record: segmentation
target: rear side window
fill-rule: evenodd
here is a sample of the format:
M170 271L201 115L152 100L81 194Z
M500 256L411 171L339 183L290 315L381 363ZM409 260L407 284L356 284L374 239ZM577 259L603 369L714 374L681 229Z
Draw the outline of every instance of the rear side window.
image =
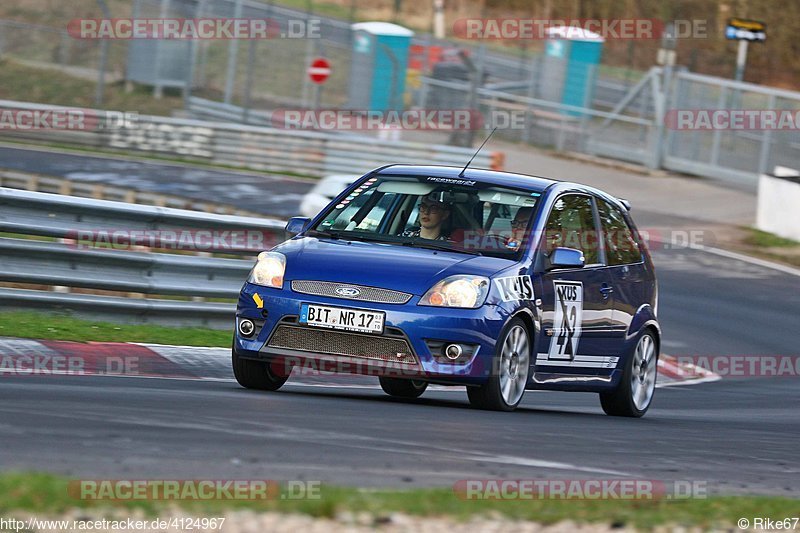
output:
M597 241L598 234L595 224L591 197L583 195L565 195L557 199L547 221L545 236L545 249L548 254L557 247L567 247L583 251L587 265L599 263L599 249Z
M637 263L642 260L641 250L634 233L620 210L611 204L601 199L597 199L598 209L603 231L603 242L606 253L607 261L610 266Z

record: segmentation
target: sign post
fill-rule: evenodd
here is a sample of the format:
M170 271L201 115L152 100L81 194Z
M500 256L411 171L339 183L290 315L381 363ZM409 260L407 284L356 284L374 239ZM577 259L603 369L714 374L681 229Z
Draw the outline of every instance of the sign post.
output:
M743 80L749 42L765 42L766 38L766 25L762 22L751 20L733 18L728 21L725 33L726 39L731 40L738 40L738 47L736 65L735 79L739 82Z
M318 109L320 105L322 86L331 74L331 69L330 64L326 58L316 58L309 67L307 71L310 80L315 84L314 109Z

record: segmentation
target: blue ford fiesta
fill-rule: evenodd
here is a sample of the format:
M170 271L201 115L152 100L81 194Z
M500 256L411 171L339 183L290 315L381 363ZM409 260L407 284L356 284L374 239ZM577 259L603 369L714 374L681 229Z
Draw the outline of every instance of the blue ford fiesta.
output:
M507 411L517 408L526 389L598 392L603 410L610 415L640 417L649 409L655 389L660 340L657 318L657 285L652 260L630 217L627 203L588 186L510 173L448 167L391 165L368 173L343 192L314 219L292 218L286 228L295 237L261 254L240 293L231 359L236 379L244 387L265 390L280 389L296 365L312 364L322 370L376 374L385 393L410 399L421 395L429 384L466 386L470 403L479 408Z

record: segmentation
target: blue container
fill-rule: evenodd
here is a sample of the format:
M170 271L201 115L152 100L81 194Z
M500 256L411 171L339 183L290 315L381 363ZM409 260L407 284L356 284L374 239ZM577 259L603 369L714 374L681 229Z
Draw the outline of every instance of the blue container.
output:
M549 98L565 104L582 107L590 107L598 68L601 58L604 39L598 34L575 27L555 27L547 29L548 36L545 52L548 69L547 75L550 79L549 88ZM576 112L568 112L572 115L580 115Z
M414 32L401 26L383 22L365 22L351 25L354 31L353 48L349 93L349 107L356 109L367 109L380 111L403 110L403 98L410 45Z

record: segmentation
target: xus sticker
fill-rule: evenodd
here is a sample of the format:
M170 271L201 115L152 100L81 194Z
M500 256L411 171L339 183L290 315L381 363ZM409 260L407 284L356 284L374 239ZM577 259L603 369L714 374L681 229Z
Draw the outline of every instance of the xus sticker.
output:
M548 355L548 359L573 360L576 355L581 334L581 330L583 306L583 286L581 282L577 282L554 280L555 310L552 336Z
M532 300L534 297L534 291L532 281L528 274L523 276L515 276L499 278L495 278L495 282L501 295L502 300L506 302L516 300Z

